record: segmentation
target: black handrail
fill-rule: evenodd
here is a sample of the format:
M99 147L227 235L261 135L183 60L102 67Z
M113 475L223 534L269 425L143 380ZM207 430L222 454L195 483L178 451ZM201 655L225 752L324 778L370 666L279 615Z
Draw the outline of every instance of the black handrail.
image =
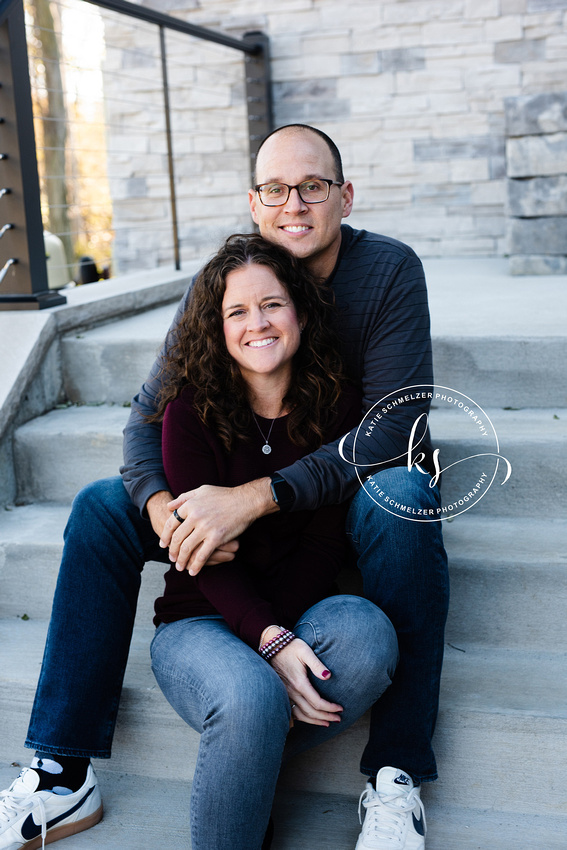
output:
M256 55L262 52L263 47L261 41L248 43L212 30L188 23L174 17L150 8L141 6L124 0L87 0L85 1L103 8L113 11L169 29L232 48L251 55Z

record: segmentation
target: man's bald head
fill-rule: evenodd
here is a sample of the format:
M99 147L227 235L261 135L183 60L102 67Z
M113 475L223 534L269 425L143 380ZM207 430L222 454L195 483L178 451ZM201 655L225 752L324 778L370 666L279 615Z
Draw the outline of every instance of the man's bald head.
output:
M264 138L258 150L257 157L257 161L263 147L268 140L280 134L287 134L291 135L295 134L310 133L314 134L324 141L332 157L334 168L334 179L341 183L344 183L344 178L342 162L340 153L337 147L330 137L322 131L308 125L300 124L290 124L279 128L273 131ZM258 183L258 175L256 171L255 178L255 182Z

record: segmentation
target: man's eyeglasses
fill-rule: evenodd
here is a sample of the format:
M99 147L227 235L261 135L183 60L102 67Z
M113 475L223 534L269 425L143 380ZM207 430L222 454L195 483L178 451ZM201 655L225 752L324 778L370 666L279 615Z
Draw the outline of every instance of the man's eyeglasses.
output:
M301 199L304 203L311 204L321 203L327 200L329 196L331 186L336 185L342 187L343 183L328 179L314 179L304 181L297 185L291 186L284 183L266 183L254 186L255 190L258 194L262 204L268 206L278 206L286 204L292 189L296 189Z

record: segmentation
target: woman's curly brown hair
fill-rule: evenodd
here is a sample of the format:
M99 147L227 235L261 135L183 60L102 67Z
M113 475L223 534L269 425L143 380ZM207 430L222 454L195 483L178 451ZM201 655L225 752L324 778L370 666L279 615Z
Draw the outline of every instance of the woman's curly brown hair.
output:
M334 330L335 314L332 289L316 281L296 258L281 247L267 241L257 234L236 234L228 238L217 254L206 264L195 280L186 309L170 343L162 373L164 378L157 402L157 410L149 421L162 421L166 406L188 385L195 387L194 406L203 422L218 434L228 453L235 447L235 439L246 439L252 420L246 385L237 364L227 351L223 329L222 305L228 273L250 264L262 265L272 270L291 298L297 313L306 323L299 348L292 361L292 381L283 402L291 411L288 417L288 434L294 444L313 450L323 443L326 429L335 412L342 384L342 365L338 351L338 343Z

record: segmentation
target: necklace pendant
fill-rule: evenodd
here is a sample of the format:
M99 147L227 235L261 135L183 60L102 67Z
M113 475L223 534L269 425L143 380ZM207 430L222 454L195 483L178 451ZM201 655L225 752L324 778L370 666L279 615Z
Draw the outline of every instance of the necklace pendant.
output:
M270 446L267 443L262 446L262 452L266 455L270 454L272 450Z

